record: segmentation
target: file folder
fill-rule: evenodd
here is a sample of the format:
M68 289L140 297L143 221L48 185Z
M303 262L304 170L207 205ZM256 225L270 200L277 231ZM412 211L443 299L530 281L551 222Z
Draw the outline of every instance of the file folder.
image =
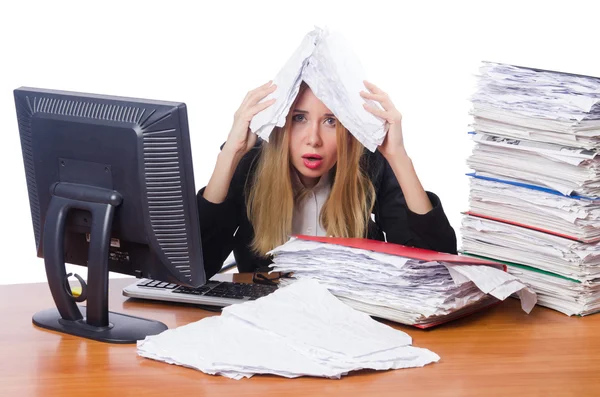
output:
M347 238L325 237L301 235L294 235L293 237L304 240L324 243L335 244L347 247L394 255L421 261L436 261L474 265L482 265L494 267L507 272L507 265L495 261L476 258L471 256L451 254L397 244L393 243L361 238ZM412 326L421 329L427 329L441 325L453 320L465 317L501 303L502 302L490 296L475 304L462 308L454 312L435 318L434 321L418 324L409 324ZM379 317L369 312L367 307L364 311L374 317Z

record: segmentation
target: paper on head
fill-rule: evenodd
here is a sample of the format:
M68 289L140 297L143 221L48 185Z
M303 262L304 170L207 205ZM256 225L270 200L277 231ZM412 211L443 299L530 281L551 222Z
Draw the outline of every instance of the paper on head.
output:
M347 129L367 148L373 152L384 140L388 127L385 121L373 115L363 108L363 104L367 102L372 106L382 109L378 102L363 99L359 94L361 90L366 90L363 83L366 75L360 61L339 33L317 28L306 35L301 44L274 79L277 89L263 100L277 99L275 104L255 115L250 124L250 130L267 142L274 127L282 127L299 90L301 82L305 81L316 97L324 103Z

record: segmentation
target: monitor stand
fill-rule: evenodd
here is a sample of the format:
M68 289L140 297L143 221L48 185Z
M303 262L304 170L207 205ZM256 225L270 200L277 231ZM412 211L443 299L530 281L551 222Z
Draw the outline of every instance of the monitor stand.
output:
M121 195L116 191L87 185L60 182L53 185L51 189L52 197L46 214L43 237L43 248L46 272L49 285L56 307L38 312L32 318L33 323L42 328L108 343L135 343L149 335L155 335L167 329L166 325L160 322L108 311L108 262L112 223L115 209L122 201ZM90 211L92 220L88 261L88 283L76 275L80 281L82 290L78 297L72 295L66 272L64 256L64 237L66 217L71 208ZM87 300L87 307L78 306L75 302L82 302Z

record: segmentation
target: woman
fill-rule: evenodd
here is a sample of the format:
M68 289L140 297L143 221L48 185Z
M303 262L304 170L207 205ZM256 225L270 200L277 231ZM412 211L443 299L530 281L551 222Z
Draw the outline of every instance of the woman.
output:
M389 122L389 130L384 141L375 153L368 152L341 124L304 82L283 128L274 128L268 142L257 143L257 136L249 130L249 123L255 115L273 104L274 100L259 102L277 88L270 82L249 92L235 115L232 129L219 155L210 182L197 194L204 260L207 278L217 273L232 249L240 272L251 272L266 266L271 262L265 253L286 241L293 234L345 237L363 237L456 254L456 236L448 221L437 196L423 189L404 147L401 124L402 117L385 92L365 80L366 91L359 93L363 98L378 101L384 110L365 105L365 110Z

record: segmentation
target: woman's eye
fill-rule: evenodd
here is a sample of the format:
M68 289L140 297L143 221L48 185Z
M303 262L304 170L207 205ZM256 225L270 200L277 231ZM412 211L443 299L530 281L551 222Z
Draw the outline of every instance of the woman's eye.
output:
M331 117L325 120L326 123L331 126L335 126L336 124L336 119Z
M292 117L292 121L295 122L301 122L305 120L305 118L303 114L297 114Z

